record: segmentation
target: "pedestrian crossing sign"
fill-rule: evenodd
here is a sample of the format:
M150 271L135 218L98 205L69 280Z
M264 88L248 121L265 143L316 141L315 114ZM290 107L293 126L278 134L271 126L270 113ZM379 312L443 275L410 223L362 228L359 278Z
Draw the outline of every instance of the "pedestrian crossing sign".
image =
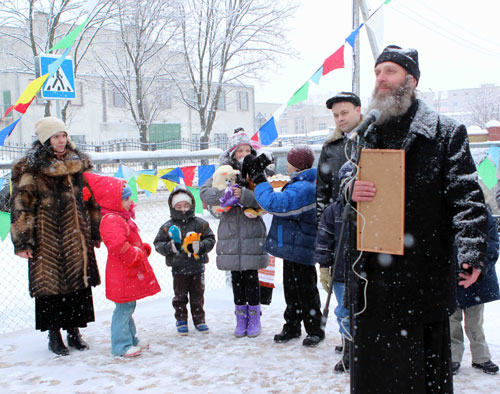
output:
M45 99L56 99L71 100L76 98L75 82L74 75L74 68L73 59L66 58L58 69L55 74L48 78L41 90L41 97ZM49 55L39 55L39 65L40 75L47 74L49 65L60 57L59 56Z

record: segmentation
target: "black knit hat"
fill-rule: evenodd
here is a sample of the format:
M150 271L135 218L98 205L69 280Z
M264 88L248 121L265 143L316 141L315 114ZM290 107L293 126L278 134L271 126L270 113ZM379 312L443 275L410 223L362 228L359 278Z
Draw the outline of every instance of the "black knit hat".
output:
M419 65L418 60L418 54L417 50L412 48L402 49L401 47L394 45L388 45L382 52L378 57L376 62L375 67L379 64L385 62L392 62L397 64L404 68L407 72L415 77L418 83L420 75Z
M326 101L326 106L328 109L332 109L332 108L335 103L344 102L350 102L356 106L361 106L361 101L359 97L354 93L350 92L341 92L336 95L330 98Z
M287 161L293 166L299 170L304 170L312 167L315 159L314 154L312 150L308 145L304 144L299 144L292 147L287 156Z

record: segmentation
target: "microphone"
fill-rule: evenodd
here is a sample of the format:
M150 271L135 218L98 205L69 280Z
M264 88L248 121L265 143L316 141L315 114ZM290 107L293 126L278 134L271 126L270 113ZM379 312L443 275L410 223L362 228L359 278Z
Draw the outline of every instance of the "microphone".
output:
M379 110L375 109L373 109L368 113L360 124L352 131L350 137L349 135L349 140L354 140L358 135L362 136L371 124L375 122L379 119L381 114Z

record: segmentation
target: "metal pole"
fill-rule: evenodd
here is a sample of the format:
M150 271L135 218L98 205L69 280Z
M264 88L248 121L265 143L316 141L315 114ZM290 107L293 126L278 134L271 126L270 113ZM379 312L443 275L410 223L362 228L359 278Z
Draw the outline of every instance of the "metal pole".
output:
M377 41L375 36L372 30L366 28L366 30L373 55L375 62L380 52L379 50ZM364 22L365 20L365 23L369 16L368 12L368 8L366 4L365 0L359 0L359 5L362 15Z
M359 37L357 37L355 41L353 52L352 78L352 92L358 95L360 94L360 52ZM359 26L359 10L360 12L359 0L353 0L353 7L352 11L353 13L353 31Z

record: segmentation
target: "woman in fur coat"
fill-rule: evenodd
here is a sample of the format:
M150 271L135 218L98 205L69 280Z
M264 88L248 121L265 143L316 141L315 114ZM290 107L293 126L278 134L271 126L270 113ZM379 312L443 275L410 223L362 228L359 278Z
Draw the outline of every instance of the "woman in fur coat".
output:
M66 329L68 345L79 350L88 349L88 345L81 337L78 327L86 327L88 322L95 321L91 287L101 283L93 247L100 247L99 225L101 217L99 208L94 199L84 201L82 193L84 185L83 172L91 170L92 164L88 156L78 150L69 138L65 124L57 118L47 117L36 122L35 131L38 138L26 155L14 163L12 171L11 233L15 254L28 259L30 295L35 298L35 311L36 329L49 332L49 350L59 355L66 355L70 353L62 340L60 329Z

